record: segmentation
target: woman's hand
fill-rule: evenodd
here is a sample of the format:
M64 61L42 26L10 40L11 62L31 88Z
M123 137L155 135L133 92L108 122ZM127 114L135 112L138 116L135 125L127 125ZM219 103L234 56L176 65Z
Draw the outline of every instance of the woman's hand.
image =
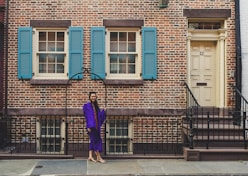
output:
M91 128L87 128L87 130L90 134L91 131Z

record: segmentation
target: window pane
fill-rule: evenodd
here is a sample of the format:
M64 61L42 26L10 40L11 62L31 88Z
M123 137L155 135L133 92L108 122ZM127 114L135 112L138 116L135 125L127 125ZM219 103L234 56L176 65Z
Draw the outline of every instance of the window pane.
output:
M41 135L46 135L46 130L47 129L43 128L41 130Z
M39 73L46 73L46 64L39 64Z
M49 145L48 150L49 152L53 152L53 145Z
M60 128L56 128L55 130L55 134L58 135L60 135Z
M48 131L48 135L53 135L53 128L49 128Z
M121 147L120 146L116 146L116 152L120 152L119 153L121 152Z
M60 145L56 145L55 148L55 152L60 152Z
M135 52L136 50L136 44L134 43L128 43L128 52Z
M110 134L111 136L115 136L115 130L114 129L110 129Z
M119 55L119 62L122 63L126 63L127 57L126 59L126 55Z
M39 57L39 62L41 63L45 63L46 61L46 55L44 54L40 54Z
M132 54L128 55L128 63L135 63L135 55L130 55Z
M117 41L118 39L118 33L116 32L110 32L110 41Z
M64 41L64 32L57 32L57 41Z
M55 55L51 55L53 54L49 55L48 56L48 62L51 63L55 63Z
M55 126L57 127L61 125L61 120L56 119L55 122Z
M127 42L120 42L119 45L119 52L126 52L127 50Z
M116 131L116 136L122 136L121 130L119 129L117 130Z
M116 121L112 120L108 123L110 124L110 128L115 128L115 122Z
M46 51L46 42L39 42L39 51Z
M46 73L46 54L40 54L39 57L39 73ZM46 122L44 121L43 121L44 123Z
M56 144L60 144L61 140L61 138L56 138L55 141Z
M110 56L110 73L117 73L117 57L118 55L113 54L111 55Z
M119 73L123 73L121 74L126 73L126 68L127 68L126 64L120 64L119 68L120 67L119 69Z
M64 65L62 64L58 64L57 67L57 73L64 73Z
M110 146L109 148L110 152L115 152L115 150L114 146Z
M55 42L49 42L48 45L48 51L55 51Z
M39 32L39 41L46 41L46 32Z
M124 120L116 120L116 127L122 127L123 121Z
M123 154L124 153L127 153L128 152L127 147L128 146L124 146L122 149Z
M51 144L49 145L54 144L54 138L49 137L51 138L48 139L48 142Z
M109 141L110 145L114 146L113 145L115 144L115 140L111 139Z
M48 41L55 41L55 32L48 32Z
M110 45L110 51L113 52L117 52L118 50L118 43L116 42L111 42Z
M128 136L128 129L123 129L122 132L122 136Z
M60 63L64 63L64 55L62 54L58 54L56 55L57 57L57 62Z
M125 32L120 32L119 35L119 41L127 41L127 33Z
M110 64L110 73L117 73L118 68L117 64Z
M110 57L110 63L117 63L117 59L118 55L114 54L111 54Z
M136 39L136 33L134 32L129 32L128 35L128 41L135 41Z
M57 64L58 62L57 67L57 73L64 73L64 55L63 54L59 54L58 56L57 54ZM59 64L60 63L62 64Z
M55 64L49 64L48 67L48 73L55 73Z
M58 42L57 45L57 50L55 51L64 51L64 42Z
M135 64L131 64L133 65L128 65L128 73L134 74L135 72Z

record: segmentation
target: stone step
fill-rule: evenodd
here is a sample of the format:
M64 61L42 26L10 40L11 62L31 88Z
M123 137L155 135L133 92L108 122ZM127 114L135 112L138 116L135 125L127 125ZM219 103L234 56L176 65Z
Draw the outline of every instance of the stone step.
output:
M227 148L213 148L209 149L203 148L193 148L195 149L184 148L184 159L188 161L224 161L231 160L235 161L236 160L248 160L248 150L246 149Z

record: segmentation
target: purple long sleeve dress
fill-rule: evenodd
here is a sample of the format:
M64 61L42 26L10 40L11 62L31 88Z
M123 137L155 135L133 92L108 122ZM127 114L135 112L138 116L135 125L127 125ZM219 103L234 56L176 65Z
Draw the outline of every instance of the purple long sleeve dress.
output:
M90 141L89 150L101 152L102 150L102 142L100 129L106 118L106 114L104 110L100 110L97 112L96 113L97 117L97 121L96 123L94 110L92 105L91 102L89 102L83 105L83 107L84 115L86 119L86 128L90 128L91 130L90 134L89 132Z

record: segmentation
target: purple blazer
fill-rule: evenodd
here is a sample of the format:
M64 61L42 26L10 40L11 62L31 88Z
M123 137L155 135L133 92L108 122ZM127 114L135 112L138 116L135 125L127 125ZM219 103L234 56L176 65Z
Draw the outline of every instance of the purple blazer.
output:
M93 108L91 104L91 102L87 102L87 103L83 105L83 109L84 115L86 119L86 128L96 128L96 125L94 117L94 112ZM100 110L97 112L98 124L98 128L99 130L102 124L103 124L106 119L106 114L104 110Z

